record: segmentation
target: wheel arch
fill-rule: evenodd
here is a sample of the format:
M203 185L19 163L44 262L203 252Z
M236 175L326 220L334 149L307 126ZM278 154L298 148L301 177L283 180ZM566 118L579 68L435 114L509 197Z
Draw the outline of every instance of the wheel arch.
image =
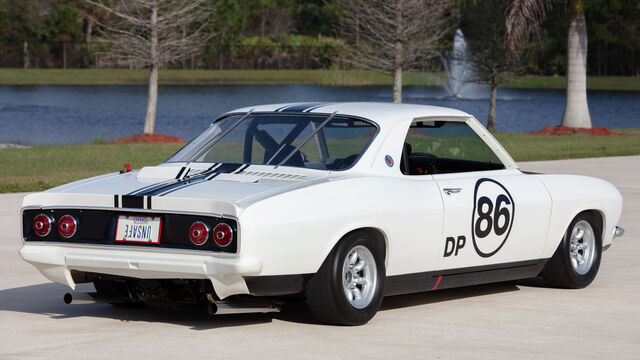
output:
M607 233L606 212L602 208L586 207L578 208L568 213L568 215L564 217L560 221L556 221L556 226L552 226L551 227L549 232L547 245L545 251L544 258L550 258L554 253L565 235L567 229L573 220L579 215L583 213L592 213L598 222L599 232L603 245L604 245ZM552 218L552 223L553 222L553 215ZM555 227L555 232L553 229Z
M357 231L364 231L381 244L384 250L384 263L386 268L388 264L389 254L389 244L388 237L385 231L378 227L374 226L360 226L345 232L338 238L334 241L330 249L326 253L323 258L323 262L326 261L327 257L331 255L335 249L340 243L342 241L351 234ZM321 264L317 267L320 268Z

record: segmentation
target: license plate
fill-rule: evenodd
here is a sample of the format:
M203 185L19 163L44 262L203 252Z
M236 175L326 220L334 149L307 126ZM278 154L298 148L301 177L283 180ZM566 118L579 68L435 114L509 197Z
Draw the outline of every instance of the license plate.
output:
M161 221L161 217L158 216L154 217L130 215L118 215L115 239L116 242L138 243L155 244L160 244Z

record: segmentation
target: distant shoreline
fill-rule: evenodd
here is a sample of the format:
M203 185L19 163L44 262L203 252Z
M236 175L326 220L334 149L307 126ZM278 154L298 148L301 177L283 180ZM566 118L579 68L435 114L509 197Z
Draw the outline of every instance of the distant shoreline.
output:
M387 75L370 71L351 70L183 70L160 70L159 85L266 85L309 84L333 86L387 86L392 84L392 77ZM5 69L0 69L0 85L143 85L147 83L148 72L144 70L110 69ZM564 89L566 81L564 77L523 75L524 76L514 76L500 86L507 88L544 89ZM640 91L640 77L593 77L588 77L588 90ZM404 77L404 86L439 86L444 80L444 73L407 72Z

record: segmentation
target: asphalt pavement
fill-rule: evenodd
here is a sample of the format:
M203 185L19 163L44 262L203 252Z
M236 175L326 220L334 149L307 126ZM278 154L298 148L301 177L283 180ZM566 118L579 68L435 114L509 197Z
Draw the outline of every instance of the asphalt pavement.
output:
M549 289L531 281L492 284L385 298L381 310L368 325L356 327L339 327L316 324L302 302L294 302L278 314L254 314L209 316L202 312L119 308L104 304L64 305L62 297L69 289L62 285L49 282L34 268L19 258L20 236L19 210L24 194L0 194L0 359L110 359L123 358L152 359L312 359L321 358L356 359L373 358L396 359L543 359L594 358L637 359L640 355L640 279L638 275L640 252L640 156L520 163L521 168L528 171L590 175L606 179L618 187L625 199L621 224L627 233L605 252L598 277L589 287L579 290Z

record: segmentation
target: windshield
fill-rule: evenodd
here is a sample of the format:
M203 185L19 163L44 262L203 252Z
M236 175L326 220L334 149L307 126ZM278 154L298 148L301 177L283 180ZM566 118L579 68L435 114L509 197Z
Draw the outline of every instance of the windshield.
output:
M339 170L351 167L362 153L377 131L376 127L367 121L330 115L249 114L239 114L223 118L215 122L204 132L166 161L171 162L212 162L280 165L331 170Z

